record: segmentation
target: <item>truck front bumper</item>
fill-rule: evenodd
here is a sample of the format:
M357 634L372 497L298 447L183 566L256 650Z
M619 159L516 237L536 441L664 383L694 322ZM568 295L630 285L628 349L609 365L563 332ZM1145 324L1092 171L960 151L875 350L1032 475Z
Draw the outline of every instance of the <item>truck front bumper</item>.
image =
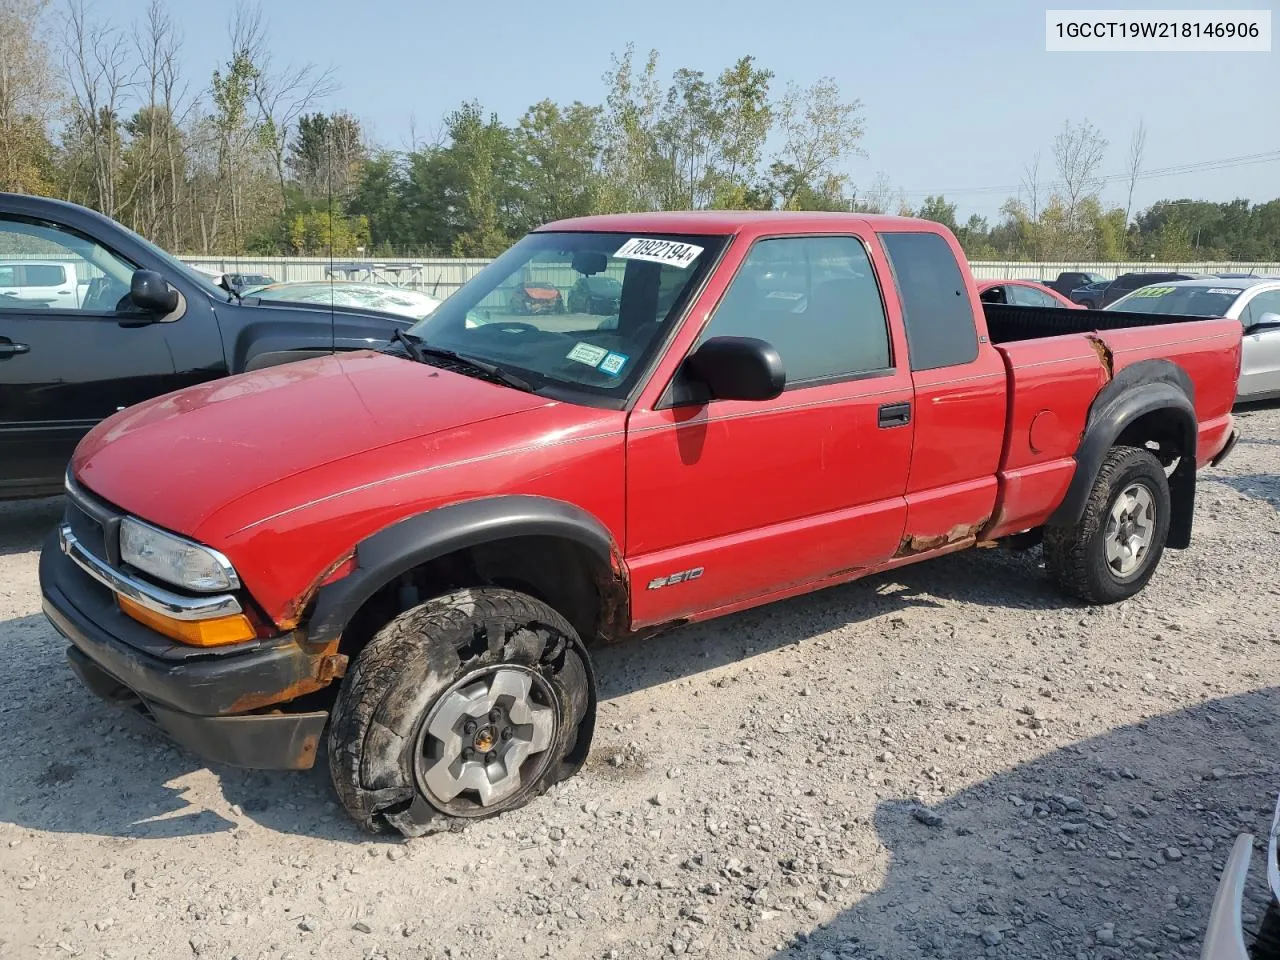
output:
M219 652L182 648L120 612L112 592L87 575L64 553L56 531L43 544L39 570L44 612L56 629L70 642L67 653L72 668L87 688L108 702L137 709L177 743L210 761L251 768L306 769L314 764L328 711L265 712L257 705L310 681L317 671L317 656L290 636L256 642Z

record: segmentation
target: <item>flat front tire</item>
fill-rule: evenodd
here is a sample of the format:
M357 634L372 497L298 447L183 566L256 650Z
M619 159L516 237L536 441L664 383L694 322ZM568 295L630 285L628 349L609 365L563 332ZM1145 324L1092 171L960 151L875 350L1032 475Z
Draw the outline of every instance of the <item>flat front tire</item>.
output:
M1064 591L1093 605L1119 602L1138 593L1151 578L1162 555L1168 535L1171 513L1168 479L1160 462L1148 449L1120 445L1111 449L1104 459L1082 515L1074 525L1045 526L1043 548L1047 571Z
M572 626L552 608L528 595L500 588L474 588L443 595L405 611L381 629L360 654L338 693L328 737L330 771L336 791L347 812L368 831L395 829L409 837L437 831L466 820L492 816L523 805L580 768L590 746L595 710L594 678L586 650Z

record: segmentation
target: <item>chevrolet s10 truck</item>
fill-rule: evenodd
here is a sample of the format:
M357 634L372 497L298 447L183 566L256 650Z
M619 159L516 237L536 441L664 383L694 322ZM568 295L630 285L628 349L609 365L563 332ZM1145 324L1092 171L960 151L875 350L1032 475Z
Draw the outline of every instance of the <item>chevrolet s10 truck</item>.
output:
M348 812L365 827L417 834L517 807L580 767L591 743L596 701L590 645L713 617L979 545L1042 546L1047 571L1068 595L1088 603L1120 602L1144 588L1165 550L1190 545L1197 472L1227 455L1237 435L1231 414L1241 359L1238 321L981 303L958 242L943 226L922 220L838 214L701 212L599 216L549 224L516 243L434 312L384 348L310 359L183 389L114 414L80 442L66 476L67 514L42 551L40 571L46 614L67 638L72 668L101 697L138 709L178 742L212 760L253 767L308 768L325 746L335 788ZM618 298L566 295L591 277L612 279ZM531 309L521 290L560 290L551 308Z

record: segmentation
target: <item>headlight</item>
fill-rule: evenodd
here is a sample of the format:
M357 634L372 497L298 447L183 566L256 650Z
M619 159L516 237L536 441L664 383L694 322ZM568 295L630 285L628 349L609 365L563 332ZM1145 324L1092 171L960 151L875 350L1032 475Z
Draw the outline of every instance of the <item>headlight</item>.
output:
M219 552L173 535L132 518L124 518L120 526L120 544L121 558L125 563L168 583L196 592L214 592L238 589L240 585L237 575L228 560Z

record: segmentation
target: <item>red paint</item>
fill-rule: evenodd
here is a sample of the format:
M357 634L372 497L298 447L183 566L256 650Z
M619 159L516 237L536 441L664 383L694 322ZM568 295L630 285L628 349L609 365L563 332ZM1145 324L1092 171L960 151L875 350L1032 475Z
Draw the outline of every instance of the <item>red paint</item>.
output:
M1061 307L1072 309L1086 309L1083 305L1075 303L1055 290L1045 285L1032 281L1016 279L977 280L977 290L982 293L994 287L1004 287L1015 286L1033 289L1052 298Z
M963 265L961 248L945 229L927 221L854 215L711 212L597 216L543 228L732 235L732 242L628 410L607 410L548 400L396 357L364 352L291 364L195 387L130 408L97 427L78 449L72 470L84 486L128 511L218 548L230 558L255 601L280 625L321 578L339 576L360 540L409 516L468 499L518 493L564 500L590 512L609 531L631 581L632 626L712 616L962 548L975 538L1005 535L1042 524L1065 495L1090 405L1109 377L1092 339L1081 334L995 346L988 342L977 282L965 275L980 340L971 363L920 373L909 370L901 304L876 233L891 230L930 231L944 237ZM761 237L816 233L858 236L878 274L890 326L893 368L882 375L790 389L774 400L660 409L659 400L753 242ZM1240 348L1239 323L1207 321L1105 333L1115 370L1149 357L1164 357L1185 368L1195 385L1202 463L1219 451L1229 435ZM911 402L910 425L880 428L881 404ZM649 591L648 582L699 566L698 578Z

